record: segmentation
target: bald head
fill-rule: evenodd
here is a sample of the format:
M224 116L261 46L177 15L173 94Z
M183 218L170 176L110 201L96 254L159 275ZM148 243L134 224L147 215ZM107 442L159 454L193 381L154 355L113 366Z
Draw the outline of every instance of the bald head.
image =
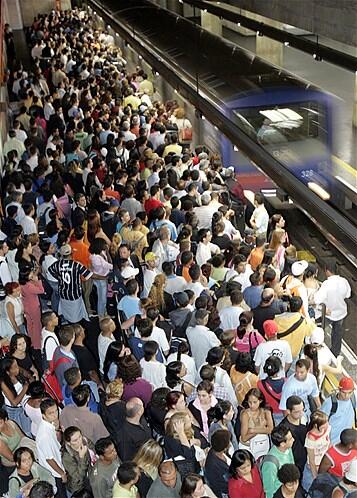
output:
M126 404L126 417L129 419L136 419L136 418L140 419L144 412L144 408L142 400L139 398L136 397L129 399Z
M164 485L170 488L174 488L176 484L177 476L176 468L173 462L171 461L165 461L160 464L158 471L161 480Z
M269 304L274 298L274 290L270 288L269 288L262 290L261 300L262 298L262 303Z

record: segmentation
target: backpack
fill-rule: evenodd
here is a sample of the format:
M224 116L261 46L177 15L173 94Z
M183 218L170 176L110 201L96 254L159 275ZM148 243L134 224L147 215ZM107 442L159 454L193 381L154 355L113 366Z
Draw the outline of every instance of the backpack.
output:
M273 463L277 468L277 470L279 470L281 465L277 457L273 455L268 453L259 459L258 463L258 467L261 473L264 463Z
M331 409L329 415L329 419L337 412L338 404L337 397L337 393L333 393L331 396ZM356 404L356 400L355 393L353 393L350 399L353 408L354 414L354 424L357 429L357 419Z
M332 496L332 493L335 487L339 485L340 479L336 476L332 474L327 472L328 473L318 474L314 480L308 492L308 498L327 498Z
M48 340L51 339L55 341L57 347L58 344L57 343L54 338L55 337L49 336L45 339L41 354L42 366L42 367L44 371L49 368L49 363L51 363L47 360L46 349L46 345Z
M42 377L42 382L45 388L45 391L58 403L62 405L63 400L63 396L61 387L55 374L55 371L58 366L63 363L69 363L70 359L65 357L61 357L55 362L51 360L49 368L45 371Z

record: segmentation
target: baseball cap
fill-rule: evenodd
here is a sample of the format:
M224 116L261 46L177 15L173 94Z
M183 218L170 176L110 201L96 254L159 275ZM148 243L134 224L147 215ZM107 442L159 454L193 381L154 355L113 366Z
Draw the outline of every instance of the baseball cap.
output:
M244 231L244 235L246 236L250 236L254 235L254 230L250 228L246 228Z
M355 389L354 383L352 378L348 377L343 377L339 382L339 389L346 391L351 391Z
M347 471L345 472L344 477L350 481L354 483L357 483L357 459L353 459L350 463L350 464Z
M292 264L291 270L293 275L295 276L299 276L303 274L304 272L308 267L308 262L304 260L300 260L302 261L297 261Z
M119 205L120 205L118 200L114 198L113 197L110 201L110 205L111 207L116 206L114 207L119 207Z
M61 256L67 256L71 254L72 253L72 249L70 245L68 244L64 244L60 249L59 251Z
M152 252L148 252L145 256L145 260L146 262L149 261L153 261L157 259L157 255L156 254Z
M313 344L322 344L324 341L324 330L320 327L316 327L312 332L310 338L310 343Z
M265 320L263 324L263 329L266 337L269 338L274 337L278 332L278 328L277 323L273 320Z
M139 274L139 269L131 267L132 266L127 266L121 271L121 275L123 279L130 279L134 277Z

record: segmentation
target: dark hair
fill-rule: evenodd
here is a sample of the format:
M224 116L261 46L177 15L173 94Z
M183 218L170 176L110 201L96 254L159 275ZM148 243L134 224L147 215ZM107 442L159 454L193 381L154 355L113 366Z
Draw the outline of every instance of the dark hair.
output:
M54 406L58 407L57 406L57 403L51 398L47 398L42 401L41 400L40 406L41 414L46 414L46 411L50 408Z
M210 349L207 354L206 360L209 365L214 366L221 362L223 359L225 352L223 347L221 347L217 346Z
M298 312L302 308L303 304L302 298L299 296L291 296L289 299L289 303L290 311L293 312Z
M231 439L231 435L230 431L222 429L223 430L217 430L212 434L211 439L211 445L213 450L219 452L221 452L225 450L229 447Z
M237 449L232 456L231 463L229 469L229 473L232 477L237 479L238 478L237 473L237 468L241 467L248 460L251 464L252 468L254 467L255 461L253 456L250 452L250 451L243 449Z
M158 351L159 349L159 347L156 341L145 341L143 349L144 351L144 358L146 361L150 361Z
M71 438L75 433L79 432L82 434L81 429L75 426L70 426L65 429L63 434L64 438L64 440L68 443L70 443Z
M108 382L108 375L109 369L112 363L115 363L119 361L119 354L121 353L123 346L123 344L121 340L115 340L109 344L106 354L103 366L104 377Z
M74 388L72 392L72 398L75 405L79 407L82 407L86 405L90 399L91 391L90 387L86 384L81 384Z
M129 280L126 285L126 289L128 293L129 296L133 295L137 290L138 288L138 283L135 278L133 278Z
M13 334L15 335L11 336L10 343L9 352L12 357L13 353L17 350L17 344L18 340L23 339L24 339L27 347L26 348L28 351L29 347L29 337L24 334Z
M45 481L39 481L35 483L31 489L30 493L29 498L53 498L54 496L54 491L53 487L49 482Z
M357 431L354 429L345 429L341 432L340 437L340 442L345 446L349 446L355 444L357 441Z
M279 447L282 443L286 442L286 440L287 436L290 431L289 427L283 423L282 423L275 427L274 428L271 434L271 440L274 446L275 446Z
M298 405L302 403L304 404L303 400L298 396L294 395L291 396L286 399L286 406L287 410L292 410L294 406Z
M122 379L123 383L126 384L134 383L141 375L141 368L139 363L135 357L131 354L126 356L125 356L118 361L117 377Z
M310 361L308 359L300 358L296 363L296 367L301 368L306 368L306 370L309 370L310 366Z
M95 451L98 456L103 456L106 450L109 446L114 444L112 439L110 437L107 437L98 439L95 445Z
M282 367L282 363L279 357L278 356L272 355L266 359L263 369L264 373L266 373L268 377L272 377L278 373L281 369Z
M6 421L7 419L8 421L8 414L5 408L0 408L0 420Z
M60 346L66 346L70 343L74 336L75 335L74 330L72 325L65 325L60 328L58 335L59 339Z
M89 490L84 488L72 494L72 498L94 498L94 496L92 492Z
M21 465L21 458L24 453L28 453L31 457L34 463L36 459L34 454L32 450L30 448L24 447L19 447L14 451L13 458L15 462L18 467Z
M9 371L11 367L16 360L15 358L11 357L6 357L1 360L0 367L1 368L0 375L0 379L12 393L16 398L17 394L17 393L9 375ZM16 377L23 385L25 381L25 380L20 374Z
M249 279L252 286L258 286L260 284L261 280L261 278L259 272L255 272L250 275Z
M120 484L127 484L135 479L137 475L137 471L138 467L136 463L131 461L122 462L117 471L117 477Z
M303 350L304 356L311 360L312 362L313 375L314 375L317 381L318 384L319 382L320 372L319 368L318 353L318 348L316 345L312 344L306 344Z
M294 464L285 464L280 467L280 468L277 473L278 478L281 483L284 484L295 482L300 480L300 471L298 467Z
M150 336L153 330L153 325L152 320L149 319L151 318L140 318L136 320L136 326L141 337L142 337L146 338Z
M186 477L182 480L182 484L180 493L180 497L183 498L192 498L192 495L195 490L197 485L200 480L204 480L202 479L204 478L199 475L191 473L191 474L186 475Z
M215 406L210 408L207 413L208 417L208 422L210 426L213 421L222 421L225 415L231 410L232 406L231 402L227 400L218 400L216 405Z
M77 367L69 367L64 373L64 378L68 386L72 386L78 381L80 374L80 369Z
M239 319L240 324L237 328L237 338L242 339L246 333L247 327L252 321L253 319L253 312L251 311L245 311L240 314Z
M197 386L196 391L197 389L197 392L201 391L205 391L209 394L213 393L214 389L213 383L207 380L202 380Z
M150 402L150 406L152 406L158 408L163 411L166 411L167 403L167 396L175 391L170 391L170 389L166 387L161 387L156 389L155 389L152 394Z
M182 382L181 377L180 379L179 374L182 368L183 364L181 361L174 361L169 363L166 367L166 382L169 388L174 388L177 384Z
M242 373L246 373L251 371L252 367L252 362L250 353L246 352L239 352L236 358L235 364L235 368L238 372Z
M260 403L259 407L264 409L266 405L266 401L264 396L260 389L256 388L251 388L246 394L242 403L242 406L247 409L249 407L248 401L251 395L258 399Z
M104 239L100 238L95 238L91 243L89 249L89 253L92 254L100 255L105 249L106 247L106 242Z

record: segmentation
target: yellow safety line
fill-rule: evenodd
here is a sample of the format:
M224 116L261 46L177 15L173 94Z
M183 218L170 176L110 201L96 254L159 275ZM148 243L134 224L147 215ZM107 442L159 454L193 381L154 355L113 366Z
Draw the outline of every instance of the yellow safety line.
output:
M357 170L350 165L339 158L333 155L332 156L333 160L340 166L357 178Z

